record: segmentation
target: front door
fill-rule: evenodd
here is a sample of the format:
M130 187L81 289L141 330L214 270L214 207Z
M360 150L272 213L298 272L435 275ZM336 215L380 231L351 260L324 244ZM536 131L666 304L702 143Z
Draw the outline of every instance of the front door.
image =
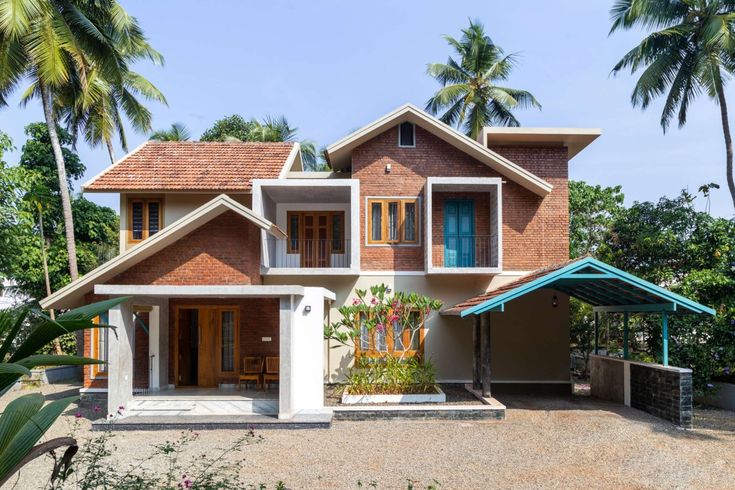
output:
M475 242L474 203L470 200L451 200L445 202L444 211L444 267L473 267L475 259Z
M305 213L303 216L304 223L303 227L304 241L304 245L301 252L301 268L329 267L330 247L328 231L329 225L329 213L318 213Z
M177 351L176 384L182 386L216 387L221 382L220 378L227 378L226 382L230 383L237 374L239 349L239 339L238 310L234 307L208 306L193 306L189 307L179 307L177 313Z

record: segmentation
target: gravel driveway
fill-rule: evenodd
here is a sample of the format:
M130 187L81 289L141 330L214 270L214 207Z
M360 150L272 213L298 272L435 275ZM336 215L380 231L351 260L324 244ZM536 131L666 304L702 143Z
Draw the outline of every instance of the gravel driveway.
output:
M508 407L506 420L498 422L434 421L335 422L330 430L258 430L264 441L230 455L233 461L241 461L240 468L246 480L272 487L282 479L288 488L357 488L357 482L377 482L377 488L406 488L407 479L419 481L415 488L424 488L435 480L444 488L605 488L614 487L637 488L735 488L735 413L710 409L695 410L695 430L684 431L637 410L581 397L565 398L509 396L501 399ZM114 435L114 458L125 466L145 458L151 445L180 437L177 431L121 432ZM184 455L184 460L226 446L239 437L239 430L201 432L195 449ZM50 471L49 459L40 458L24 469L15 487L21 489L41 488ZM65 435L74 423L75 407L52 428L50 436ZM89 421L82 417L79 439L89 437ZM92 407L82 405L83 414L91 416Z

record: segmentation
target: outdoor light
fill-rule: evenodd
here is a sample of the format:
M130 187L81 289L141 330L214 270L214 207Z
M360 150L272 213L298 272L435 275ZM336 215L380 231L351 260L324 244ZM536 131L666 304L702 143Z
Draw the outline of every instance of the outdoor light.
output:
M558 307L558 299L556 295L554 294L552 298L552 307L554 308Z
M306 313L309 313L311 311L311 307L310 305L306 305L304 309L305 314Z
M392 164L388 163L387 165L386 163L385 171L386 173L390 173L392 169Z
M392 293L392 289L390 286L386 288L386 293L388 294Z

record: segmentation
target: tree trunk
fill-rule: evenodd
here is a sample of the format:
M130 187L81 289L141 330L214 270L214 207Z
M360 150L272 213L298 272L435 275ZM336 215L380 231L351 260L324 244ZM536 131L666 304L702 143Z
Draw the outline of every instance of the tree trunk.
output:
M115 164L116 160L114 152L114 148L111 140L107 138L105 142L107 147L108 152L111 162L111 164Z
M61 148L56 129L56 122L54 117L51 96L48 88L43 82L39 82L44 114L57 167L60 194L61 196L69 268L71 280L73 281L78 278L78 272L71 202L68 186L65 165Z
M51 295L50 277L49 274L46 250L46 245L43 222L42 209L39 204L39 224L42 260L47 297ZM53 341L53 351L55 355L59 355L63 354L59 338L55 338ZM53 309L49 309L49 316L53 321L55 318L55 313Z
M723 132L726 148L726 175L728 187L733 202L733 206L735 209L735 177L733 174L733 147L729 124L728 114L726 100L722 85L719 84L717 95L720 108Z

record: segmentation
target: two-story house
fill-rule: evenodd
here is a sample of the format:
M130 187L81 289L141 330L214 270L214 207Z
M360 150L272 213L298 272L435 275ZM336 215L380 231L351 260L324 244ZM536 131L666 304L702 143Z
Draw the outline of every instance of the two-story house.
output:
M415 291L442 300L447 313L432 317L412 346L401 331L366 332L356 342L354 353L417 351L434 362L440 382L477 382L477 352L472 321L461 316L463 301L489 291L501 291L504 285L569 259L568 162L601 134L598 129L487 128L476 142L413 106L406 104L327 147L331 172L303 172L298 143L147 142L83 185L85 192L120 193L120 255L42 301L44 308L67 308L111 296L132 296L131 300L111 310L104 320L118 327L114 333L101 330L86 333L85 354L109 361L105 367L85 367L84 389L107 391L111 414L120 404L143 411L166 394L186 393L183 387L215 388L236 385L245 355L279 357L279 388L269 407L281 417L323 410L323 382L340 380L353 359L353 350L332 345L323 339L323 323L337 318L337 308L353 301L355 290L382 283L397 291ZM493 388L570 391L568 296L559 289L539 289L518 299L492 326L491 365ZM188 392L208 396L206 389Z

